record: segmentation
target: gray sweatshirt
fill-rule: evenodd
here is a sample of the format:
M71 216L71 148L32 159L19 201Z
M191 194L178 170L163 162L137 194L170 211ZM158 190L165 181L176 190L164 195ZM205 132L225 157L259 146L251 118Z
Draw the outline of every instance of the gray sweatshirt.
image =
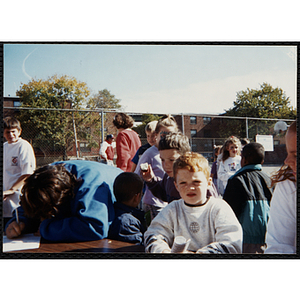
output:
M201 253L242 253L242 228L230 206L222 198L215 198L211 197L206 203L201 206L194 207L186 205L182 199L173 201L168 205L152 220L151 224L145 234L145 242L146 252L156 253L160 253L164 250L170 250L176 236L182 236L191 240L188 249L190 251Z

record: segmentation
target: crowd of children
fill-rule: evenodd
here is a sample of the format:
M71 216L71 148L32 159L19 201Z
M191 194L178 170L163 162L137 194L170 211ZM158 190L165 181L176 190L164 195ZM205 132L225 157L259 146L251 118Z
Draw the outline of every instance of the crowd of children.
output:
M200 154L191 151L188 137L181 133L174 118L168 115L148 124L146 131L148 144L144 147L140 145L131 129L133 120L125 114L117 114L113 124L118 128L117 145L117 154L121 156L117 162L117 166L87 161L66 161L58 162L36 169L32 159L28 159L31 168L23 167L24 171L18 175L22 180L19 207L14 207L13 215L6 224L5 233L9 239L28 232L38 232L44 239L52 241L86 241L107 238L144 245L146 253L173 253L176 238L184 238L187 242L183 252L200 254L257 253L296 253L296 169L297 147L296 120L289 128L286 135L287 158L284 165L272 179L261 170L265 153L262 144L241 141L238 137L230 136L221 147L216 147L214 165L210 167L208 161ZM4 136L7 140L8 145L18 142L21 132L20 123L16 125L5 125ZM14 190L14 181L7 179L4 170L4 179L9 182L4 190L4 203L10 193L5 190ZM13 133L8 134L16 128L17 140L10 139ZM126 153L126 147L130 149L130 154Z

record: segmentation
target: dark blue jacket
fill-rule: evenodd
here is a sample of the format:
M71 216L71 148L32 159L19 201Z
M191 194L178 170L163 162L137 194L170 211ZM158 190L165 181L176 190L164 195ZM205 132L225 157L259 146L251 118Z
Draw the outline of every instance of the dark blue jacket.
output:
M113 184L116 176L122 172L120 169L93 161L77 160L70 160L72 161L58 162L53 164L64 163L67 170L73 174L79 179L81 179L79 186L75 190L75 196L70 202L60 209L59 213L53 218L44 220L40 223L36 220L25 218L24 211L21 206L18 209L20 221L25 223L25 232L33 232L40 228L40 233L43 238L50 241L63 242L72 242L96 240L106 238L108 234L109 226L115 218L113 204L116 201L113 192ZM14 216L7 225L16 219Z
M145 217L144 212L137 208L130 207L122 203L117 202L114 203L115 213L115 219L110 227L108 237L111 239L138 244L143 244L143 235L146 230Z
M265 240L266 228L269 216L270 202L272 195L270 187L271 182L269 176L262 171L261 165L246 165L229 178L223 197L224 200L231 206L243 228L243 243L258 244L264 244Z

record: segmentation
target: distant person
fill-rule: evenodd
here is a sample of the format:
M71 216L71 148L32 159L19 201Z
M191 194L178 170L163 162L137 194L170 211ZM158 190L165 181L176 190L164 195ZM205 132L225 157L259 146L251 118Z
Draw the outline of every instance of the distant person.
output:
M123 172L116 177L114 184L114 194L116 198L116 202L114 204L115 214L115 218L109 229L108 238L137 244L143 244L143 235L146 230L145 213L138 208L142 196L143 182L139 175L131 172Z
M144 236L145 242L146 252L151 253L170 253L176 237L181 236L190 241L189 245L186 251L188 253L222 254L235 253L241 253L242 249L242 228L229 205L221 199L207 196L207 190L212 181L210 177L210 168L207 160L201 155L197 153L187 153L179 158L174 162L173 170L176 186L180 194L182 199L173 201L167 206L153 219Z
M117 167L123 170L123 171L130 172L133 164L131 160L134 156L141 145L140 139L137 133L131 129L134 125L134 121L132 117L124 113L119 113L114 117L113 124L118 129L118 134L116 140L116 146L117 156L116 163Z
M105 141L102 143L99 151L101 162L109 165L114 166L114 161L113 163L114 155L114 150L116 146L114 141L114 137L112 134L108 134Z
M12 211L19 206L19 200L20 192L26 178L33 173L36 167L36 160L33 149L30 143L20 137L22 131L20 121L13 117L6 117L3 121L3 134L6 141L3 145L3 210L4 226L12 216Z
M272 192L270 188L271 184L271 179L266 173L262 171L262 165L264 161L265 154L264 147L258 143L249 143L243 147L241 155L241 168L233 176L229 178L223 197L224 200L231 206L243 228L243 253L264 253L266 229L269 215L270 203Z
M297 243L297 189L296 185L297 179L297 121L294 121L290 126L286 134L286 142L287 156L284 162L285 165L281 168L273 178L273 184L276 184L271 202L269 220L267 227L266 241L267 247L264 253L269 254L295 254L297 249L296 247Z
M18 208L19 222L17 224L15 215L7 224L5 230L7 238L13 238L17 237L23 233L33 233L39 231L41 237L47 240L55 242L75 242L96 240L106 238L108 234L109 226L114 219L114 212L113 203L116 201L113 193L113 184L116 177L122 172L120 169L93 161L72 160L64 162L58 162L39 168L31 175L26 180L22 190L21 201L21 207Z
M160 139L166 136L170 132L178 132L178 127L176 121L173 116L169 115L163 115L158 121L155 131L157 138L156 144L146 150L139 160L138 164L136 168L135 173L142 177L141 171L141 165L146 163L151 165L153 172L159 179L163 178L165 173L163 169L159 151L158 146ZM167 203L158 198L153 195L147 186L146 187L145 192L142 198L142 205L143 209L146 214L150 213L151 220L156 216L161 209L167 205Z
M218 176L217 178L218 164L218 156L222 147L220 144L219 146L215 146L214 151L214 161L211 168L211 172L210 176L212 177L213 182L216 188L217 186L217 182Z
M139 148L132 160L133 163L131 172L134 172L135 170L140 157L147 149L156 144L157 136L155 132L155 129L158 121L155 120L148 123L145 128L145 131L147 139L147 143Z
M241 143L239 139L236 137L232 136L226 140L224 144L220 166L218 167L218 171L217 173L218 179L222 181L223 188L225 189L227 184L228 179L238 171L241 167L241 158L240 154L241 148ZM225 191L219 191L222 196L224 192Z

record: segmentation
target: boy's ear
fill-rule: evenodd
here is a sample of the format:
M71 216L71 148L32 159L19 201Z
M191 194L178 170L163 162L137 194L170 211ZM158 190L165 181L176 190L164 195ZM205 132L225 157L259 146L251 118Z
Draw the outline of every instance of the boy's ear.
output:
M134 203L136 204L137 207L141 200L142 193L139 193L135 195L133 201L134 199Z

